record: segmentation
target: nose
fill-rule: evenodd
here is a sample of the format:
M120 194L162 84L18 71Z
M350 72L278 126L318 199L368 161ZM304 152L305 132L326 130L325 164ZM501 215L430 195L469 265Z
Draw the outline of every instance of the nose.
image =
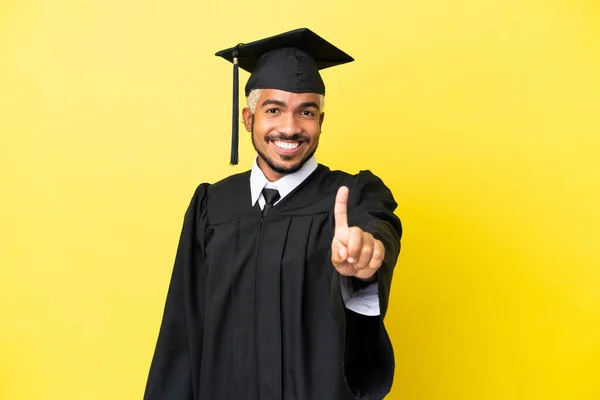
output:
M296 117L292 112L282 118L282 122L279 128L280 133L287 135L292 135L301 133L302 129Z

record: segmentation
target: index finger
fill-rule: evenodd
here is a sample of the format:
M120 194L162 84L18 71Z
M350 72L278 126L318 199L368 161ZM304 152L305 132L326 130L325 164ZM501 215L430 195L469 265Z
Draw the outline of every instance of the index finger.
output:
M336 196L334 209L335 227L336 229L341 228L348 228L347 205L349 193L349 189L344 186L339 188Z

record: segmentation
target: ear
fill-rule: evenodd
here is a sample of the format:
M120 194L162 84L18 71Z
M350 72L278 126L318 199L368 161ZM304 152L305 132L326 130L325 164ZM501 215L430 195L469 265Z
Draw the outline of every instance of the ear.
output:
M321 128L325 117L325 113L321 111L319 119L319 124Z
M252 130L252 120L254 116L253 116L252 112L249 108L245 107L242 111L243 122L246 130L247 132L251 132Z

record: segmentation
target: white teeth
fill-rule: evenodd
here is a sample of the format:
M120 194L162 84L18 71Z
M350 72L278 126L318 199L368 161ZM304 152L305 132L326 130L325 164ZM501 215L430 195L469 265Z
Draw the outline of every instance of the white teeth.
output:
M291 150L296 148L301 144L298 142L294 142L278 141L274 141L274 144L278 147L285 150Z

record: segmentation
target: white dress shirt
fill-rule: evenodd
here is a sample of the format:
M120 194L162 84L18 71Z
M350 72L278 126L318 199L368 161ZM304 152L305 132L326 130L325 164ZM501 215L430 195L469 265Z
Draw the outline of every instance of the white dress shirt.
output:
M318 165L315 157L313 155L296 173L288 174L275 182L269 182L259 167L255 158L250 176L251 198L253 207L257 202L262 210L266 202L262 194L264 188L274 189L278 190L280 197L279 201L291 192L307 178L316 169ZM360 314L371 316L376 316L380 314L377 282L374 282L361 289L353 290L350 277L340 275L341 292L346 308Z

